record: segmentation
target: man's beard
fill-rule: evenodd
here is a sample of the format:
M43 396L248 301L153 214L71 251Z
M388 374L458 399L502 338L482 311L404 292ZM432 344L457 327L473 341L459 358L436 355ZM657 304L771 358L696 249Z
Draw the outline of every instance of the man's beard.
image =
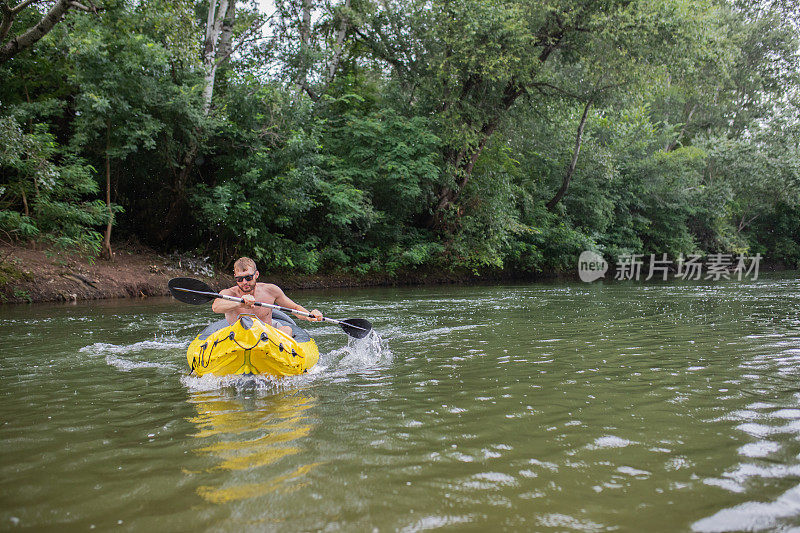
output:
M255 289L256 285L254 282L253 284L249 290L245 290L240 287L241 292L244 294L249 294L254 296Z

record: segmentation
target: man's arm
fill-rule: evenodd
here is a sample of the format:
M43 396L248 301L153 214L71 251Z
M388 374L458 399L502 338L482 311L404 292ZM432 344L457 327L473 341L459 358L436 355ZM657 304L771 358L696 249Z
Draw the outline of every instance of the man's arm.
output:
M217 298L212 302L212 311L223 314L241 307L251 308L254 307L253 303L255 300L253 296L247 294L242 297L245 303L241 303ZM220 291L220 294L225 295L232 296L234 295L232 289L227 289Z
M276 296L275 303L277 305L294 310L300 311L313 314L314 318L307 317L299 315L294 315L305 320L313 321L317 321L321 320L323 316L321 312L316 309L309 311L307 309L288 298L280 288L274 285L274 292Z

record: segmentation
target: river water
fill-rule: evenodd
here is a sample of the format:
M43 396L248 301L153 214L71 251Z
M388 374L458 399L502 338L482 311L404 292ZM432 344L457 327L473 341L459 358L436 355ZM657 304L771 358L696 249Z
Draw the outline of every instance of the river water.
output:
M184 350L195 334L214 318L208 306L194 307L166 299L0 307L0 530L21 529L164 531L419 531L433 529L468 531L689 531L788 530L800 524L800 283L792 273L741 282L693 283L550 284L293 292L295 300L337 318L370 318L380 336L354 343L334 326L309 325L323 355L312 373L282 381L189 377Z

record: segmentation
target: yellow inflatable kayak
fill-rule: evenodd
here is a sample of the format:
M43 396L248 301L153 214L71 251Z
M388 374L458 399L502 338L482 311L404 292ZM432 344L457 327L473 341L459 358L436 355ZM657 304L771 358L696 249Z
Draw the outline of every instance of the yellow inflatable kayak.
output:
M226 319L213 323L203 330L192 342L187 351L187 360L194 374L200 376L211 374L218 376L235 375L269 375L279 377L303 374L319 361L319 351L315 342L306 331L296 325L292 319L282 312L273 310L273 322L292 327L292 336L284 333L251 315L240 315L234 324L229 325Z

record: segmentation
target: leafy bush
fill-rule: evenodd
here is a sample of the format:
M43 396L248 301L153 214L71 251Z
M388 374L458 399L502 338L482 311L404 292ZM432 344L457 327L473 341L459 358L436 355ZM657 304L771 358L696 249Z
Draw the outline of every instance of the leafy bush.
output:
M93 168L58 144L54 135L48 132L48 124L34 123L24 129L18 121L18 117L35 118L38 113L51 113L57 106L20 106L4 109L0 116L0 172L6 175L7 185L0 188L0 230L13 239L20 240L42 237L62 248L75 248L93 257L99 252L102 236L96 228L108 220L108 211L102 200L88 200L98 192ZM11 208L22 208L22 212Z

